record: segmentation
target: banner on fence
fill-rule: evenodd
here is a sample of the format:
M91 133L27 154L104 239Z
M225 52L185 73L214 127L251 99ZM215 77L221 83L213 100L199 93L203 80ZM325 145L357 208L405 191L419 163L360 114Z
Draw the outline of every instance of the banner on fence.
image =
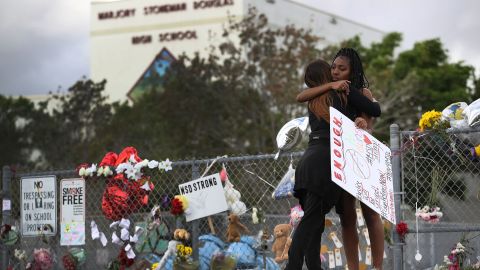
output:
M188 203L188 210L185 214L187 222L204 217L219 213L227 210L228 206L225 197L219 173L204 177L185 183L179 185L180 194L186 196Z
M22 236L39 236L40 234L49 235L55 235L57 230L57 220L56 216L57 210L56 201L57 203L56 182L56 176L43 176L41 177L25 177L21 178L21 228Z
M334 182L392 223L396 224L395 215L391 155L390 149L364 130L356 128L355 124L350 119L334 108L330 106L330 132L331 154L331 175Z
M61 205L60 211L61 233L61 238L60 243L62 246L79 245L85 245L85 180L82 178L74 178L72 179L62 179L60 183Z

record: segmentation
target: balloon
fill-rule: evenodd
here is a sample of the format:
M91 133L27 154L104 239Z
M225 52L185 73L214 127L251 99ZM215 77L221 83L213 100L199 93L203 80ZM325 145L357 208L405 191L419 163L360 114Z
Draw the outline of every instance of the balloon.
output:
M292 208L291 207L290 220L290 226L291 224L294 229L299 224L304 214L304 212L300 205L297 205Z
M463 102L456 102L447 106L442 112L442 116L444 120L452 121L453 120L460 120L464 118L463 112L468 107L467 103Z
M473 102L465 109L465 113L468 123L469 126L471 127L475 127L479 125L480 125L480 99L477 99L477 100Z
M308 117L301 117L292 120L288 122L282 127L278 133L276 138L277 144L279 151L275 158L278 158L280 151L288 151L294 147L300 142L302 137L302 133L306 131L308 126Z

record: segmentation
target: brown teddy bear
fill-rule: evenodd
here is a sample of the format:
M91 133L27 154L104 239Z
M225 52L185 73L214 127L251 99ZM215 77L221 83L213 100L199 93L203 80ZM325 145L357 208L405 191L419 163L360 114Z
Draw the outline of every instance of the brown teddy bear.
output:
M275 255L275 261L278 263L283 262L283 261L288 259L288 249L290 245L291 241L290 234L292 230L292 226L289 224L279 224L275 226L274 231L275 240L272 246L272 251Z
M178 241L184 242L189 240L190 236L190 235L187 230L183 229L176 229L174 232L174 239Z
M226 236L228 242L239 242L241 234L249 233L249 231L246 227L246 226L241 223L238 216L234 214L230 214L228 217L229 224L228 224Z

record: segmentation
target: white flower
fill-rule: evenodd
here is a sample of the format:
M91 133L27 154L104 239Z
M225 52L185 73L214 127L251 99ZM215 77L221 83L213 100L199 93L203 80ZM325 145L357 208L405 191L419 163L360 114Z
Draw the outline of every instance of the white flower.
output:
M79 176L86 176L86 170L83 166L82 168L80 168L79 172Z
M105 177L112 175L113 175L113 171L111 170L109 166L105 166L104 169L104 171L103 172Z
M132 154L129 159L130 162L133 163L137 163L136 158L135 160L135 155Z
M161 162L159 165L159 169L162 169L166 171L164 172L170 171L168 170L172 170L172 162L167 158L166 160Z
M130 168L134 169L133 168L133 166L129 163L122 163L118 165L116 169L116 173L119 174L125 173L124 172L124 171Z
M146 159L143 160L135 165L134 167L138 170L139 170L144 167L148 166L149 161Z
M24 250L15 249L14 254L15 257L19 260L26 260L27 258L26 251Z
M151 191L150 186L148 181L146 181L144 185L141 186L141 189L143 189L147 191Z
M137 169L131 165L125 170L125 174L127 175L127 178L137 180L141 179L142 174L140 170L138 169Z
M450 261L450 260L447 255L444 255L444 263L449 263Z
M93 175L96 171L96 164L92 164L89 168L86 169L86 172L85 172L87 176L93 176Z
M97 176L101 176L103 174L104 168L103 167L99 167L97 171Z
M465 245L464 247L460 242L458 244L457 242L456 248L459 249L465 249Z
M154 169L154 168L159 166L159 162L154 160L152 160L148 162L148 168L153 169Z

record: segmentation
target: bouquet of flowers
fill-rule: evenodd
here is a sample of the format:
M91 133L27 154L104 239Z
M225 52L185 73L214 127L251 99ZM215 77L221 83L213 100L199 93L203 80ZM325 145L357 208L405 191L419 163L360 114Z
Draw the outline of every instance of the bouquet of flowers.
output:
M446 254L444 257L444 262L447 266L449 270L458 270L463 269L462 267L464 266L465 260L468 254L467 249L462 243L462 241L457 243L455 247L453 248L448 256Z
M419 121L419 127L420 131L431 130L443 130L449 127L450 125L448 121L442 119L442 113L434 110L429 111L424 113Z
M443 215L443 213L441 212L439 207L431 207L431 208L427 205L420 209L417 209L416 216L419 217L425 221L429 222L430 223L436 223L440 221L440 219Z
M197 261L193 261L192 256L191 258L192 251L193 253L192 247L184 245L185 244L178 244L176 247L177 251L176 252L176 256L174 261L173 268L175 270L183 270L198 269L199 265Z

